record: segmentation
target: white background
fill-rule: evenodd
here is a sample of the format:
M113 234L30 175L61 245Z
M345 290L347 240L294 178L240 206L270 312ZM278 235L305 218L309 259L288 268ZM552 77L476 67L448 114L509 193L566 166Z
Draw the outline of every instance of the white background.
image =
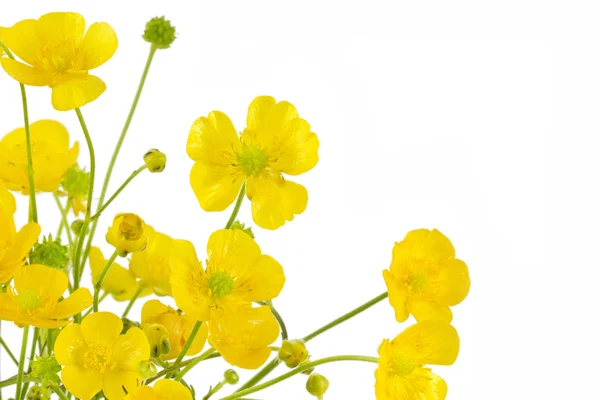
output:
M320 161L315 169L296 179L308 188L310 200L306 212L275 232L255 229L262 250L283 264L288 280L276 304L288 324L291 336L298 338L385 290L380 271L389 266L393 244L414 228L438 228L454 242L458 256L469 264L473 289L464 303L454 309L454 323L461 336L461 353L454 367L433 367L448 383L450 400L598 398L598 293L598 130L600 123L600 27L594 1L510 1L332 2L238 1L203 2L51 1L12 2L0 13L2 27L53 10L81 12L89 22L108 21L118 33L120 45L114 58L94 72L107 82L108 90L99 100L83 108L97 151L102 176L125 118L149 48L140 36L147 19L166 14L177 26L178 38L172 48L158 53L111 183L113 190L140 164L143 152L155 146L169 155L169 165L162 175L141 174L105 215L123 211L136 211L157 229L194 242L202 258L209 233L225 224L229 213L204 213L199 207L187 181L191 164L184 151L190 123L214 109L228 113L239 130L243 129L247 105L257 95L266 94L291 101L320 137ZM404 326L396 323L387 301L309 344L313 358L347 353L375 355L381 339L394 337ZM318 370L332 381L326 399L373 399L373 364L330 364ZM60 113L51 109L49 88L29 88L31 119L55 118L67 125L74 139L84 143L74 112ZM0 71L0 133L23 125L17 84ZM250 397L265 399L308 399L302 376ZM192 380L201 396L208 385L216 383L224 366L213 359L194 371ZM43 232L55 231L57 216L51 196L39 196ZM4 335L16 351L21 331L4 322ZM2 377L15 373L3 353ZM26 221L25 198L20 199L19 223ZM108 221L102 221L97 242L108 252L102 238ZM250 222L247 202L240 215ZM111 308L120 312L125 305L112 303ZM87 166L85 150L80 159Z

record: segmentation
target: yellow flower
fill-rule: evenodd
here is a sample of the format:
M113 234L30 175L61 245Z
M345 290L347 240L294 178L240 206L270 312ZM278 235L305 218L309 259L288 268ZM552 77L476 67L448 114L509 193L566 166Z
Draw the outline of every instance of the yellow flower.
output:
M268 306L262 306L257 308L245 308L236 314L224 316L209 322L209 329L210 333L209 342L223 357L230 364L246 369L258 369L269 357L271 352L270 345L277 340L280 330L276 320Z
M127 269L115 262L110 268L102 284L102 289L112 295L115 300L122 301L131 300L137 291L140 285L136 280L135 276ZM93 283L96 283L100 275L108 260L104 256L99 248L92 247L89 255ZM138 297L142 297L150 294L150 290L143 290Z
M0 319L12 321L19 326L31 325L41 328L55 328L67 325L72 321L65 320L89 307L94 302L88 288L79 288L69 296L60 301L68 285L68 278L65 272L42 265L36 264L20 268L14 276L14 288L9 285L6 293L0 293Z
M470 280L467 265L462 261L455 258L455 250L448 238L437 230L420 229L409 232L403 241L394 245L392 260L390 270L384 270L383 275L389 294L390 304L394 307L397 321L402 322L406 320L411 313L418 322L428 319L438 319L449 323L452 319L452 313L449 307L459 304L467 296L470 286Z
M23 84L35 86L49 86L52 90L52 103L55 109L65 111L80 107L98 98L106 89L105 83L99 78L87 72L98 67L110 59L116 50L118 42L115 32L108 23L93 23L85 33L85 20L80 14L69 12L54 12L41 16L38 20L30 19L21 21L9 28L0 28L0 38L24 63L7 58L2 58L1 63L5 71L12 77Z
M240 138L229 118L221 112L213 111L206 117L200 117L194 123L190 131L187 144L187 152L190 158L196 161L191 171L191 185L202 208L207 211L222 211L232 204L245 180L247 196L252 202L252 215L256 224L267 229L277 229L287 221L293 220L294 216L303 212L307 206L308 194L305 188L284 178L283 173L294 176L309 171L317 164L319 143L308 122L300 118L294 106L284 101L277 103L274 98L266 96L256 97L249 107L246 128Z
M30 125L32 148L32 160L34 172L34 182L36 191L49 192L56 192L66 171L76 162L79 151L79 146L77 142L69 150L69 133L61 123L51 120L40 120ZM29 194L29 186L27 166L27 151L24 128L18 128L7 134L0 142L0 180L4 180L9 190L20 191L24 194Z
M97 312L85 317L81 324L73 324L63 329L58 336L55 345L55 355L57 362L63 366L61 373L61 379L67 390L80 399L89 400L98 392L103 391L105 397L109 400L123 400L126 396L125 389L128 393L136 389L138 381L141 377L138 371L138 364L148 360L150 351L148 342L144 333L138 328L130 328L126 334L120 335L123 325L121 319L117 316L108 312Z
M447 386L444 380L430 371L432 370L423 366L427 364L440 365L450 365L454 363L458 355L459 349L459 338L457 332L450 324L435 320L420 322L406 329L391 341L385 339L379 347L379 364L375 374L376 378L376 383L375 387L377 400L444 400L447 392Z
M142 286L150 288L159 296L171 295L171 286L170 282L172 265L175 259L179 258L179 249L184 241L180 240L176 240L165 234L156 231L150 226L146 226L148 237L147 247L144 251L133 253L129 267L131 270L141 281Z
M150 300L143 305L141 318L142 328L153 323L159 324L166 328L171 346L171 351L167 354L160 357L166 360L174 359L178 356L186 342L194 326L196 321L185 315L182 315L172 308L163 304L158 300ZM200 353L206 342L208 331L207 323L202 325L186 355L190 356Z
M130 253L142 251L146 248L148 231L145 223L140 217L135 214L129 213L121 213L114 216L113 224L109 227L106 235L106 239L108 243L114 246L121 256L125 256Z
M281 265L269 255L262 255L258 244L248 235L241 230L217 230L210 236L207 246L207 268L203 269L202 264L197 260L193 246L188 242L187 249L181 248L182 258L174 267L171 281L174 298L178 306L191 318L201 321L208 321L219 317L223 314L234 313L241 307L249 307L252 302L272 299L278 295L283 287L285 278Z
M156 381L155 387L141 386L128 394L125 400L192 400L192 396L189 390L182 384L176 381L167 379Z

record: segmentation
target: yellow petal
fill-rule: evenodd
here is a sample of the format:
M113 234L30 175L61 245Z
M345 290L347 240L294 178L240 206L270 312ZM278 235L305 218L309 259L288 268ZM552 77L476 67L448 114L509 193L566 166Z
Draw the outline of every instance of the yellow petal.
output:
M210 317L210 309L213 303L213 299L208 293L208 283L202 265L199 261L191 259L179 259L174 261L171 279L170 281L174 298L178 307L184 311L187 315L196 320L203 321L207 321ZM188 247L194 248L192 244L188 242Z
M206 211L222 211L232 204L238 194L244 179L242 174L232 165L225 165L207 164L202 161L197 161L193 166L190 173L190 183L202 209Z
M392 257L393 259L391 268L393 273L397 270L401 272L404 264L411 263L415 260L426 260L430 261L431 267L435 269L439 268L438 263L455 257L455 250L450 240L437 230L420 229L414 230L408 233L402 242L395 244Z
M6 73L19 82L26 85L37 86L47 86L51 84L52 80L52 76L46 72L40 69L38 69L9 58L2 58L1 61L2 66Z
M85 19L79 14L71 12L52 12L42 16L37 20L36 27L37 36L48 45L60 45L67 41L77 45L81 42L85 29Z
M163 379L155 383L154 387L154 391L157 396L162 399L167 400L192 400L192 396L190 392L184 385L179 382L172 380L167 379Z
M188 156L195 161L201 161L205 164L212 165L219 165L223 166L232 164L236 158L236 154L241 150L241 144L238 134L229 118L224 113L217 111L213 111L206 117L199 117L193 124L190 130L186 148Z
M257 142L263 149L270 149L281 144L282 134L286 125L298 117L298 114L294 106L288 102L284 101L276 103L273 98L266 96L260 96L253 101L249 107L247 121L247 127L243 135L248 137L248 141Z
M432 319L442 321L448 323L452 321L453 316L452 312L448 306L441 305L433 301L412 298L407 305L410 312L415 318L418 321L423 321Z
M431 370L427 368L419 368L412 374L418 375L423 383L424 388L423 392L426 400L445 400L447 393L447 384L442 378L431 372Z
M269 177L260 176L258 177L249 177L247 184L247 193L248 197L252 202L252 213L254 222L262 228L274 230L280 227L287 221L292 221L295 215L300 214L305 210L308 200L308 194L306 190L302 185L286 180L281 177L277 177L273 178Z
M86 400L91 400L92 397L102 389L103 383L102 375L94 370L86 369L73 365L68 365L61 370L61 380L67 390L79 399Z
M84 53L84 59L82 65L82 70L91 70L103 64L111 58L115 52L118 46L118 40L115 32L111 26L108 23L102 22L100 23L93 23L88 29L84 37L82 45L80 50Z
M25 259L33 246L37 241L42 228L36 223L28 223L17 233L11 246L0 260L0 282L5 282L13 276L17 271L17 269L24 265Z
M102 283L102 288L113 296L118 301L130 300L136 293L139 286L133 274L127 269L115 262L111 266ZM100 249L96 247L92 247L89 255L90 263L90 267L92 274L92 280L95 285L107 261L104 257ZM149 293L143 293L139 296L146 295Z
M80 324L71 324L60 331L60 332L55 342L54 349L56 361L60 364L64 366L79 364L81 364L87 344L83 336Z
M391 342L395 352L408 356L423 364L448 365L452 365L455 361L459 352L459 337L455 328L451 325L442 321L432 320L419 322L403 331Z
M162 400L157 397L155 393L153 388L148 386L140 386L127 394L124 400Z
M441 304L452 306L458 304L464 300L468 294L470 289L470 281L468 269L466 265L463 261L456 259L451 259L440 266L441 270L436 281L435 294L435 299Z
M125 391L130 392L136 389L139 377L136 372L129 370L114 369L104 375L103 392L107 399L108 400L122 400L126 397ZM125 390L122 388L125 387Z
M270 96L259 96L252 101L248 109L246 124L246 129L253 131L264 130L266 125L266 121L271 109L275 104L276 102L274 98Z
M93 302L93 298L90 292L87 288L80 288L76 290L69 296L60 302L51 310L43 314L44 317L54 319L58 319L69 318L91 306Z
M148 300L142 308L141 316L141 320L142 324L146 323L162 314L170 312L173 310L171 307L165 305L158 300Z
M209 260L209 269L213 266L220 269L226 269L233 277L245 274L249 267L259 262L261 255L261 250L257 243L247 234L239 230L224 229L213 232L210 236L207 245L207 256Z
M197 354L202 350L206 343L208 335L208 324L203 322L192 344L189 349L186 353L187 356L191 356ZM181 344L181 349L190 336L196 322L186 317L188 316L182 316L186 321L185 328ZM174 358L179 354L175 354L173 358Z
M123 326L121 319L113 313L107 312L95 312L84 318L81 324L82 333L88 344L102 343L111 346L116 342L122 330Z
M309 123L302 119L297 118L284 125L279 135L277 144L272 148L270 156L275 157L277 161L273 165L274 168L287 174L292 175L298 175L306 172L313 168L317 163L319 158L318 156L319 142L316 134L312 132Z
M53 144L58 148L65 151L69 148L70 142L68 130L66 128L62 123L54 120L40 120L31 124L30 128L31 132L32 142L49 142ZM24 142L23 131L20 135L19 142L13 143L15 144Z
M14 281L15 289L19 292L30 291L39 294L44 301L56 301L61 297L68 287L68 278L65 272L46 266L38 264L34 264L23 267L15 274Z
M388 291L389 301L395 311L396 320L399 322L403 322L408 319L409 313L406 303L407 301L408 292L406 288L399 279L398 279L388 270L384 270L383 275Z
M257 263L249 268L250 277L246 282L248 290L244 298L249 301L256 301L269 300L278 296L284 285L285 281L285 277L283 269L277 261L268 255L262 255Z
M15 198L13 194L9 192L2 181L0 181L0 211L5 212L11 216L16 212L16 202Z
M95 100L105 91L106 87L105 83L99 78L93 75L83 74L72 74L67 76L59 83L52 87L52 104L55 109L61 111L66 111L81 107Z
M36 20L28 19L19 22L9 28L0 28L0 38L11 50L14 54L22 60L31 65L34 65L37 59L38 54L42 46L37 35L36 28Z
M147 337L141 329L137 328L131 328L124 335L120 335L113 347L113 356L121 368L130 369L134 369L140 361L149 359L150 355L150 346Z

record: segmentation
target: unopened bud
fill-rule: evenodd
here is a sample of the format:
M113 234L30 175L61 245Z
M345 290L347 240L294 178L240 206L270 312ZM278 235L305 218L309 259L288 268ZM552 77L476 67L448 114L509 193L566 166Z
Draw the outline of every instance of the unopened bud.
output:
M51 393L49 389L39 386L33 386L31 388L27 394L26 399L29 400L50 400L51 398Z
M224 374L224 378L227 383L231 385L237 384L239 380L239 376L237 372L236 371L232 369L227 369Z
M326 392L329 386L329 381L323 376L319 374L313 374L309 376L306 385L306 390L312 395L319 398L323 396Z
M42 243L36 243L30 255L30 264L42 264L57 269L64 270L69 260L67 246L62 245L59 239L53 240L52 235L44 238Z
M148 379L156 375L157 371L156 367L152 362L148 360L143 360L145 361L140 361L138 365L137 366L137 370L142 379Z
M167 159L166 155L157 149L152 149L144 154L144 161L148 169L152 173L160 173L165 169L166 165Z
M164 49L169 48L176 38L176 32L174 27L169 20L166 20L164 16L160 17L155 17L147 22L143 36L144 40L150 43L158 49Z
M171 346L169 338L167 329L163 325L156 323L152 323L145 326L143 330L147 337L150 345L150 352L152 358L157 358L164 354L168 354L171 350Z
M295 368L303 362L307 360L309 355L308 351L303 341L295 339L297 340L284 340L278 354L279 359L285 363L289 368Z
M83 226L84 223L83 220L78 219L74 221L73 221L71 225L71 229L75 235L79 235Z

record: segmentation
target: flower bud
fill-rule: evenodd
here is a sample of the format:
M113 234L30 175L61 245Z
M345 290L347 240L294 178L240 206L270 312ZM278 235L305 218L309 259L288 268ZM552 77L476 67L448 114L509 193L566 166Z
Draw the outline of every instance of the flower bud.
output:
M30 375L34 377L39 378L44 382L53 383L59 383L60 381L58 374L61 370L61 367L53 356L37 356L36 359L31 361L31 371Z
M151 358L157 358L164 354L168 354L171 350L171 345L170 343L167 329L162 325L157 323L152 323L145 326L143 330L147 337L150 345Z
M156 375L157 371L157 370L156 366L150 361L148 360L144 360L139 362L137 366L137 370L141 378L145 380L150 378Z
M147 230L145 222L141 218L135 214L129 213L122 213L115 216L112 224L109 228L106 237L107 242L115 247L121 257L126 257L128 253L142 251L146 248L147 242Z
M44 238L42 243L36 243L30 254L30 264L42 264L60 270L64 270L69 260L67 246L63 246L60 241L60 238L55 240L52 239L52 235Z
M224 376L225 382L231 385L237 384L239 380L239 376L237 372L233 369L229 369L224 372Z
M231 229L235 229L240 230L244 232L254 239L255 237L252 231L252 228L250 227L246 227L245 224L240 222L240 221L237 220L232 224Z
M166 155L157 149L152 149L143 155L144 161L148 169L152 173L157 173L162 172L165 168L167 159Z
M306 386L306 390L312 395L319 398L323 396L327 390L329 386L329 381L323 376L317 373L310 375L307 381Z
M69 168L63 177L62 186L69 196L71 198L84 198L87 196L89 188L89 172L84 171L76 164Z
M135 327L139 328L140 326L141 325L137 322L132 320L126 319L128 318L124 318L122 319L123 327L121 333L121 334L125 334L128 330Z
M279 359L285 363L289 368L294 368L296 367L308 359L309 354L303 341L301 340L284 340L278 354Z
M76 235L79 235L83 226L84 222L82 221L84 220L78 219L71 223L71 228L72 232Z
M159 49L164 49L169 48L176 38L176 32L174 27L169 20L165 20L164 16L160 17L155 17L147 22L143 36L144 40L150 43L155 47Z
M51 394L50 390L44 387L38 386L34 386L33 385L27 394L26 399L29 400L50 400L51 398Z

